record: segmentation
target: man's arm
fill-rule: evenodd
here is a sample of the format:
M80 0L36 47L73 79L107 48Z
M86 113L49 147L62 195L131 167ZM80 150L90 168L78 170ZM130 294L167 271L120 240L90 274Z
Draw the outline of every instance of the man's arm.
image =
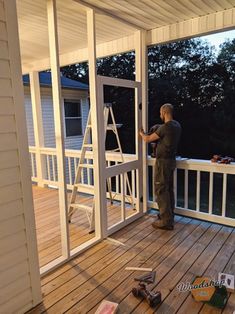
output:
M151 133L153 134L148 135L144 133L143 129L142 128L139 132L140 135L144 141L144 142L148 143L153 142L159 139L160 137L155 133Z

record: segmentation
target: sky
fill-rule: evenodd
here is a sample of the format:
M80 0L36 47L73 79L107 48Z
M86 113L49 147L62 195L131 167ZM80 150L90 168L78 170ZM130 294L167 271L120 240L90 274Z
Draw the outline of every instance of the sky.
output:
M234 39L235 37L235 30L230 30L232 31L229 31L218 33L211 35L203 36L200 38L205 39L210 43L210 44L215 46L215 48L217 51L217 53L219 49L219 45L225 41L227 39Z

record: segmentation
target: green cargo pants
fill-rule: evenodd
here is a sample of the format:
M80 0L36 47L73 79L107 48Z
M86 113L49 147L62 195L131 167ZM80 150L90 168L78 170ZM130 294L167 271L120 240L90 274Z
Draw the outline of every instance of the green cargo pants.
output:
M172 159L156 159L155 170L155 185L156 201L157 201L160 213L160 218L163 222L164 225L172 225L174 221L174 214L175 202L173 186L173 178L174 170L176 166L176 161Z

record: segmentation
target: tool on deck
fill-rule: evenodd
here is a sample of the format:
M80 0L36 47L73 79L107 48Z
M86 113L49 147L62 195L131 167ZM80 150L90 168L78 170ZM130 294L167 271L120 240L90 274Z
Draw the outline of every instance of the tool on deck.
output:
M134 278L135 281L138 281L148 283L153 283L155 281L156 273L155 271L151 272L150 272L144 275L137 277Z
M155 307L159 304L161 303L161 295L160 291L155 291L157 292L151 291L150 292L147 288L147 286L149 283L153 283L155 280L156 272L154 271L139 277L134 278L134 280L139 281L139 286L132 289L132 294L136 297L144 297L150 306L151 307Z

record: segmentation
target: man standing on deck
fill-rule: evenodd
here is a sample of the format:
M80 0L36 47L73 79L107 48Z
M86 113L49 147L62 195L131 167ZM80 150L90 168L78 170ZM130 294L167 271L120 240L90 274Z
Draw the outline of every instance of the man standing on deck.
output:
M157 201L160 213L157 220L152 224L152 227L169 230L173 230L174 226L174 215L175 201L173 187L173 174L176 166L176 162L175 158L181 133L181 128L180 123L173 119L173 106L169 103L163 104L160 109L160 117L164 123L153 133L149 135L146 135L142 128L139 133L143 140L148 143L158 140L156 152L155 177L155 192L157 197Z

